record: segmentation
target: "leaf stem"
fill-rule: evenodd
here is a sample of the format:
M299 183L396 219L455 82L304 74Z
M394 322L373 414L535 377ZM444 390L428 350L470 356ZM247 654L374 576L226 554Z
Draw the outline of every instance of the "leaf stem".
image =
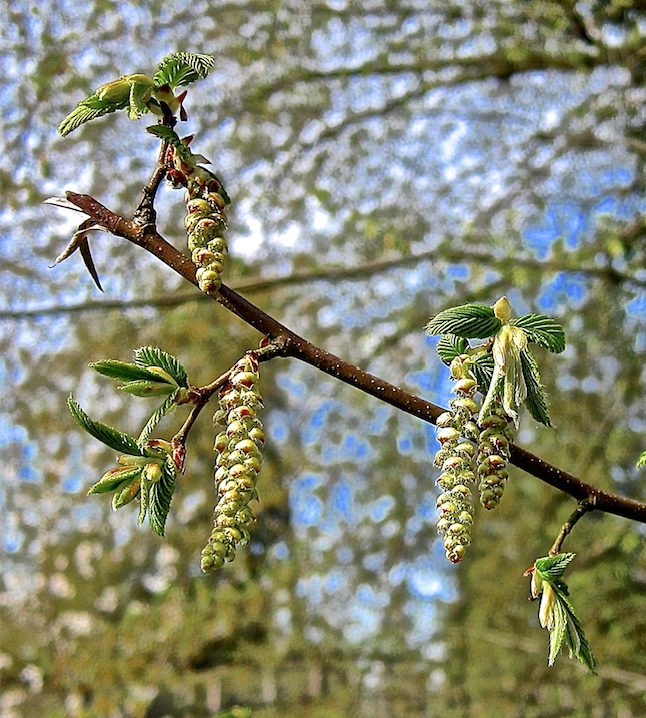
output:
M595 497L591 496L590 498L580 501L577 507L562 526L560 531L549 552L549 556L554 556L561 552L562 545L566 537L572 530L575 525L582 517L586 513L595 509Z

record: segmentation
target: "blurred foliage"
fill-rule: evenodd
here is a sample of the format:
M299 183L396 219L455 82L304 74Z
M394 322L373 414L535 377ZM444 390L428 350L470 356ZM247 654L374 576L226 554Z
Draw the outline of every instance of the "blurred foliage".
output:
M169 307L16 316L15 312L96 301L97 292L76 258L48 270L78 223L41 202L68 189L91 194L116 212L132 213L154 162L158 143L138 124L113 115L84 126L62 141L55 126L93 88L124 73L145 72L167 53L184 50L215 55L215 69L185 100L196 151L208 156L232 198L228 283L316 271L322 278L249 295L253 301L297 332L362 367L441 404L448 399L449 381L421 327L446 306L509 297L517 315L544 311L565 326L568 348L556 358L537 350L555 429L538 427L525 415L518 443L602 488L646 500L646 479L633 468L646 443L644 159L644 34L646 11L643 2L410 1L132 2L8 1L0 9L4 40L0 60L4 150L0 167L3 322L1 335L3 487L2 715L30 716L211 716L250 705L254 718L418 715L479 718L498 716L641 716L646 688L646 554L643 528L611 516L586 515L564 545L578 557L567 580L600 668L597 679L563 656L548 670L548 647L522 571L548 549L574 502L518 471L513 472L503 501L493 514L478 513L470 555L457 570L445 564L436 534L432 428L295 363L278 360L260 368L269 442L259 487L261 504L251 546L217 576L199 575L199 550L209 532L212 507L212 430L206 418L190 434L187 474L180 480L164 540L136 528L136 511L109 512L108 501L83 495L115 458L77 429L64 408L70 391L95 418L136 433L147 407L116 392L85 365L106 357L129 361L135 347L152 343L178 356L195 384L207 384L258 342L257 333L210 301ZM135 248L102 235L91 240L108 299L152 299L180 290L177 278ZM165 187L158 203L162 233L183 248L182 197ZM362 277L338 279L339 271L364 265ZM180 411L159 426L171 436Z

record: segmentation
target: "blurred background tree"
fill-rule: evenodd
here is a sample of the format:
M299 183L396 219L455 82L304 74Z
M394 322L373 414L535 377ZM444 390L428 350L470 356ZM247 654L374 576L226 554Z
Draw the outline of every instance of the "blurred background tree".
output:
M61 141L54 129L78 100L123 73L151 73L162 56L181 49L215 56L215 71L188 95L189 126L233 197L227 282L296 332L366 369L443 405L448 400L449 380L422 328L430 315L450 305L508 296L517 312L547 312L565 326L568 350L542 363L555 429L539 428L525 415L518 443L602 488L646 500L646 478L633 467L646 442L643 355L646 345L644 189L646 4L639 2L410 1L126 2L9 2L0 7L3 42L0 89L4 117L1 186L3 448L2 713L8 716L208 716L235 704L250 705L261 718L273 716L641 716L646 688L646 556L643 527L608 515L587 515L566 543L578 556L568 580L601 669L597 679L564 657L547 669L547 637L539 627L522 572L536 556L545 554L574 502L516 470L499 509L477 522L471 553L458 569L447 564L435 534L433 428L292 361L276 360L260 369L269 446L261 480L261 507L251 546L223 571L206 578L199 573L199 551L209 532L212 503L212 430L204 420L190 436L187 472L179 484L165 540L135 526L135 511L112 514L105 500L83 496L114 458L75 427L64 405L70 390L95 417L134 433L143 419L86 362L106 357L130 360L132 348L151 343L179 356L196 384L211 380L259 341L255 332L133 246L100 236L92 242L106 292L100 297L76 259L48 270L78 222L41 202L68 189L91 194L118 213L131 214L154 162L157 141L122 116L105 117ZM182 196L164 187L159 203L161 232L183 248Z

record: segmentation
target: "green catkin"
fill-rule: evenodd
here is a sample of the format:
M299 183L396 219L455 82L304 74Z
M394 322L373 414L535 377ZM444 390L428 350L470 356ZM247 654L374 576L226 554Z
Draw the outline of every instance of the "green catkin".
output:
M215 477L217 500L213 515L214 526L208 541L201 554L201 567L204 572L215 570L234 558L237 546L246 545L250 538L248 527L256 520L249 505L250 501L258 498L256 484L262 461L261 449L265 439L262 423L256 416L256 410L263 407L262 399L256 387L258 379L258 362L255 354L247 354L232 369L229 382L220 391L219 408L214 417L214 424L224 424L226 428L216 436L214 447L217 454Z
M191 253L191 259L198 266L196 277L200 289L205 293L214 294L218 292L222 282L221 277L228 248L224 235L227 228L227 218L224 210L227 203L223 197L224 191L217 178L198 164L187 161L172 145L167 151L166 160L169 170L167 176L172 186L178 188L184 186L186 190L185 200L187 212L185 223L188 239L188 248ZM181 140L188 146L192 138Z
M437 500L440 516L437 526L438 533L442 535L446 556L454 564L461 560L471 542L471 531L474 509L471 499L471 487L476 477L476 448L473 442L479 431L474 419L479 409L477 402L473 398L477 390L476 382L468 373L468 357L461 355L451 362L451 376L456 382L452 390L457 396L449 402L449 410L436 419L437 437L442 447L434 456L434 463L443 470L436 483L443 490Z
M504 492L508 476L506 467L511 455L510 449L513 438L513 425L508 419L501 406L494 408L490 414L484 418L478 444L477 467L478 490L481 504L487 509L493 509L498 505Z
M188 233L188 245L192 259L198 266L196 277L200 290L208 294L218 293L222 282L221 277L224 267L225 258L228 253L228 247L223 235L228 223L224 211L225 202L220 194L209 190L206 186L189 176L185 200L187 209L185 225Z

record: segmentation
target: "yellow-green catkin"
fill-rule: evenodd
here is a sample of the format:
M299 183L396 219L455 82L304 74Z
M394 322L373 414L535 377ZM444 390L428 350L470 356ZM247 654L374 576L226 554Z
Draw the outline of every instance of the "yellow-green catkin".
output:
M204 292L210 294L217 293L221 285L225 258L228 253L228 247L223 235L228 225L224 210L225 202L222 196L194 178L189 178L185 197L187 212L185 224L188 235L188 247L191 252L191 259L199 266L196 275L199 287Z
M443 470L436 483L443 490L437 500L437 507L440 513L437 529L443 540L446 556L454 564L461 560L471 542L471 531L474 509L471 498L471 489L476 477L475 455L476 451L475 441L479 433L474 418L480 408L474 398L478 386L468 371L468 357L462 354L451 362L451 376L456 382L452 390L456 395L449 403L450 410L437 418L437 437L441 447L434 457L434 463Z
M262 424L255 412L264 405L257 387L258 375L258 359L253 353L249 353L232 368L229 382L221 389L219 398L220 410L214 415L214 423L223 424L227 427L216 436L214 448L217 453L215 477L217 500L213 516L214 526L208 541L201 554L201 567L204 572L209 572L222 566L235 557L236 548L247 544L250 538L249 526L256 520L249 502L258 498L256 484L262 461L261 451L265 438Z
M479 438L477 461L477 470L478 490L480 497L480 503L487 509L493 509L498 505L504 492L508 476L506 466L510 459L513 436L513 424L508 419L502 407L495 407L489 415L481 421L482 429Z

